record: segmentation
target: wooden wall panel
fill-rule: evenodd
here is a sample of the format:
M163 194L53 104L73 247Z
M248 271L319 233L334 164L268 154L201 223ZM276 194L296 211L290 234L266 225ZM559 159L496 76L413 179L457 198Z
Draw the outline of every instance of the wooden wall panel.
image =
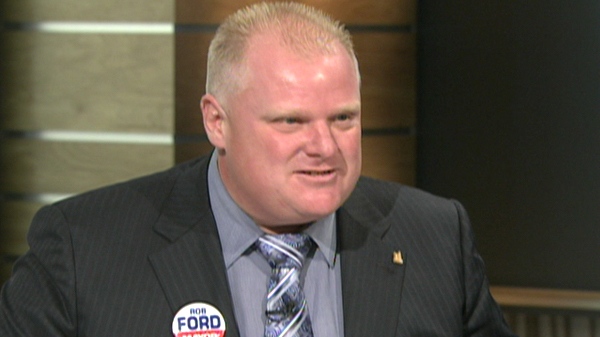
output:
M174 34L149 31L132 34L129 29L147 27L138 24L161 24L149 27L173 27L175 1L114 0L96 1L62 0L0 0L3 28L0 32L0 87L2 91L0 108L0 283L7 278L14 257L27 249L25 237L31 218L41 204L26 200L44 200L45 194L72 194L168 168L173 164L174 148L172 144L156 145L150 136L146 144L130 144L127 139L132 133L157 134L163 139L174 132ZM46 137L57 132L70 131L71 141L53 141ZM92 33L88 27L117 28L110 33ZM85 140L90 135L103 137L103 142L94 144ZM120 134L122 138L110 138L112 133ZM50 27L70 28L67 32Z
M416 38L415 33L384 33L362 32L353 33L354 44L361 72L362 87L361 87L363 115L362 124L365 129L380 128L388 128L414 126L416 122Z
M62 0L58 1L38 0L3 0L4 17L6 21L23 21L27 22L36 21L142 21L150 22L155 21L163 21L172 22L174 13L174 6L172 1L119 0L86 1L76 0Z
M175 52L176 67L175 71L176 95L175 115L176 120L175 125L178 134L204 134L202 118L200 107L200 99L205 92L206 70L207 54L209 45L214 33L178 33L175 38L176 43Z
M505 311L505 317L509 326L518 336L525 337L547 337L551 336L556 337L560 336L571 337L600 337L600 314L596 313L591 313L552 311L539 311L528 309L516 310L508 307Z
M2 75L1 81L5 91L0 108L0 125L3 129L24 130L41 130L48 129L90 131L173 132L174 78L173 37L168 35L50 34L23 31L15 32L3 32Z
M333 15L337 19L347 24L379 24L392 25L416 23L416 1L412 0L324 0L306 0L301 2L321 9ZM249 4L259 2L258 0L177 0L176 17L178 23L192 23L215 24L222 22L224 18L236 10Z
M393 128L414 126L416 119L416 43L414 34L394 33L359 32L353 35L360 64L362 80L363 127L367 129L378 128ZM199 101L204 92L206 73L206 55L213 33L179 33L176 38L176 128L178 134L203 134L202 117L200 112Z
M178 163L193 159L199 156L211 153L214 148L209 141L202 141L202 142L179 144L177 144L176 148L176 152L175 159Z
M378 135L374 136L363 137L362 141L363 161L362 174L364 175L414 186L416 179L416 160L415 156L416 140L414 136L391 135Z
M170 167L174 156L173 147L169 145L96 144L92 143L42 142L36 140L22 139L5 139L0 146L0 161L2 165L0 172L0 192L23 193L76 193L119 181L124 180Z

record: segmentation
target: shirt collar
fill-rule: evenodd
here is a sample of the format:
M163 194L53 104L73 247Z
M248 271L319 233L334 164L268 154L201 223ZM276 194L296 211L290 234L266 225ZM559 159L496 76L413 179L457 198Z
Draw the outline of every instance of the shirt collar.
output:
M215 150L211 157L208 169L208 186L210 202L217 226L226 266L228 268L245 253L264 232L254 222L233 200L226 189L221 179L218 169L218 156ZM315 253L322 252L330 268L334 267L336 240L335 229L336 217L334 212L310 225L304 232L312 238L320 249Z

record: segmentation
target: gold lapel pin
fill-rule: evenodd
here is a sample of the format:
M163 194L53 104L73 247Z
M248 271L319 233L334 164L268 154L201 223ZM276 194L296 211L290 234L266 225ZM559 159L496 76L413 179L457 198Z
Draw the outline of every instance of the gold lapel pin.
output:
M393 262L394 264L403 265L404 261L403 259L402 252L400 251L394 251L393 254Z

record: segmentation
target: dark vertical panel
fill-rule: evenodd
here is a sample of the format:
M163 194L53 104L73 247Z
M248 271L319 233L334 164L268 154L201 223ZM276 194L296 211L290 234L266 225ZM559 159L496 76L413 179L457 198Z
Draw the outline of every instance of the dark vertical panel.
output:
M430 191L462 200L470 211L481 251L488 264L489 275L494 284L562 288L600 289L600 158L600 17L600 3L591 0L575 2L560 0L552 2L532 1L510 2L449 2L421 1L419 17L418 185Z

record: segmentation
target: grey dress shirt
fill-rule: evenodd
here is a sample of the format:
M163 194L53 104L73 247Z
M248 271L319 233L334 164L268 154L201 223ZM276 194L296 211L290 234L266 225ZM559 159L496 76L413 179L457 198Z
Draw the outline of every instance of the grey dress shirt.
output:
M241 336L248 337L263 336L264 332L267 284L272 270L264 258L254 247L254 242L264 233L254 222L233 200L223 184L218 171L217 156L216 151L212 156L208 171L208 181L210 202L216 221L227 270L229 285L232 295L235 314ZM335 214L333 213L309 226L305 231L317 243L317 249L307 259L302 272L303 287L307 300L315 337L343 337L343 313L341 287L341 273L339 256L336 252L336 237Z

